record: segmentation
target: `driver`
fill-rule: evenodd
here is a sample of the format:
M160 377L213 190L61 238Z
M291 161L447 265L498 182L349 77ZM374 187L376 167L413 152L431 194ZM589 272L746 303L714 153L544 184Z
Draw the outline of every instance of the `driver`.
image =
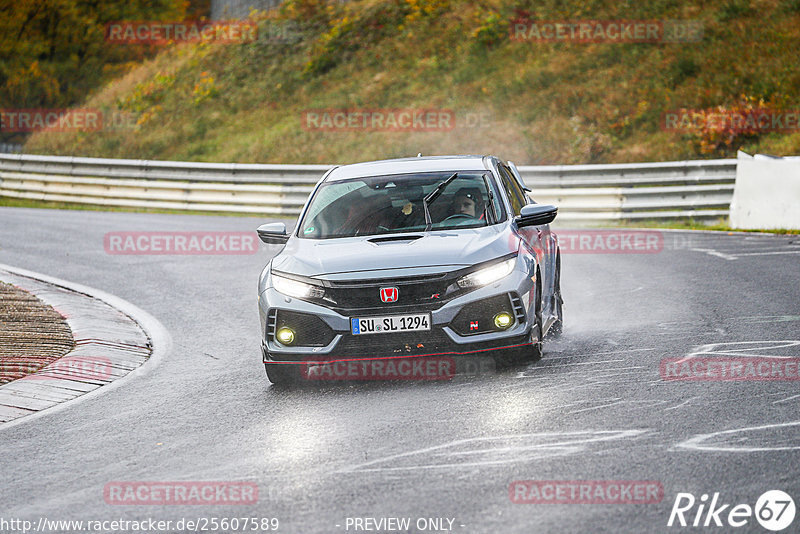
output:
M454 195L451 210L453 214L460 214L475 218L478 218L480 213L481 218L484 210L482 196L478 188L465 187L458 190Z

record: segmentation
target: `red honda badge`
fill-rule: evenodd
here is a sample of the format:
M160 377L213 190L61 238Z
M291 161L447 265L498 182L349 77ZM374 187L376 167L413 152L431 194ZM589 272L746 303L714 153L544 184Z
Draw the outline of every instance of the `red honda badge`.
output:
M397 287L384 287L380 289L380 295L382 302L386 303L390 303L397 302L399 292Z

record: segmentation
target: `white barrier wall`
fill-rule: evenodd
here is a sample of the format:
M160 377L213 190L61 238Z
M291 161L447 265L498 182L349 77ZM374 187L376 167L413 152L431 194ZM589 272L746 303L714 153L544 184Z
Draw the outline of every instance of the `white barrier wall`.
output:
M759 155L752 156L740 151L738 154L735 187L730 210L731 227L739 229L800 229L800 157L792 157L782 158Z

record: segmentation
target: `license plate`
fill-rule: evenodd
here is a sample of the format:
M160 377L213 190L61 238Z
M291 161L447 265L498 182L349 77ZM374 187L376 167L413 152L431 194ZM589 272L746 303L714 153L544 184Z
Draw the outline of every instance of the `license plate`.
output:
M427 331L431 329L430 325L431 321L430 314L411 314L407 315L381 316L376 317L356 318L351 318L351 332L353 335L376 334L417 331Z

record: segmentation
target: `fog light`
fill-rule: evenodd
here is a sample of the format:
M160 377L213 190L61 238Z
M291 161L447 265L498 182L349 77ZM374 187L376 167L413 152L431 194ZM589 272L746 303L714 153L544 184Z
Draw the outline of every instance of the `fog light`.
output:
M289 345L293 343L295 338L295 333L291 329L287 327L283 327L277 331L276 336L279 342L285 345Z
M513 318L509 313L505 312L501 312L494 316L494 323L496 327L503 330L509 327L513 322Z

